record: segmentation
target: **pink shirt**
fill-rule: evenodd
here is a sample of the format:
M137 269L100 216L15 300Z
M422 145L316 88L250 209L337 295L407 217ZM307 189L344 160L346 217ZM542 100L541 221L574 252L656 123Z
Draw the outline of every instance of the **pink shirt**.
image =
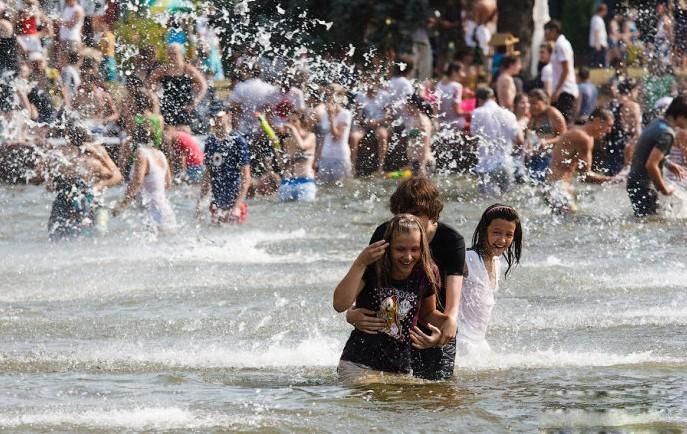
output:
M204 154L195 138L191 135L181 131L176 131L174 138L174 148L185 156L187 166L199 166L203 164L204 160Z

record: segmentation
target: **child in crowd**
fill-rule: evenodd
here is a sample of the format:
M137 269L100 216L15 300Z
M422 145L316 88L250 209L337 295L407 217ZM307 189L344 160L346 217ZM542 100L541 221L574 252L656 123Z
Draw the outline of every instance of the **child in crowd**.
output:
M95 20L94 26L97 33L98 45L99 50L102 52L102 59L100 65L100 70L103 77L106 82L115 82L118 78L118 69L115 57L115 44L116 42L114 34L111 30L106 22L102 20Z
M174 175L186 180L190 183L198 183L202 180L204 167L204 154L195 137L187 132L179 130L166 124L165 129L165 145L164 153L169 156Z
M285 125L286 129L286 136L283 142L286 153L285 158L285 168L279 191L280 201L302 201L311 202L315 200L317 189L315 182L315 175L313 166L316 148L316 136L308 127L308 115L304 111L294 110L289 116L288 121Z
M378 381L380 377L412 374L411 361L411 348L416 342L418 321L427 322L440 328L449 318L436 309L436 293L441 284L436 266L432 260L424 227L417 218L407 213L393 217L386 230L384 239L366 246L354 262L349 271L334 291L333 304L336 311L343 312L355 302L357 307L376 311L378 316L386 321L385 326L379 333L369 334L356 329L352 331L342 353L338 369L339 380L351 383Z
M205 143L205 152L207 164L207 169L204 174L197 206L197 216L201 215L201 201L212 189L212 200L210 204L211 221L215 224L222 224L232 222L240 224L244 223L247 217L248 208L244 201L251 183L250 158L249 145L241 134L232 131L231 123L232 117L228 109L221 107L215 107L213 118L211 122L211 131Z
M514 264L519 264L522 248L522 227L518 213L510 206L495 204L485 210L473 235L472 246L466 253L465 270L458 317L457 355L464 356L491 350L485 338L495 301L495 294L499 287L500 261L502 255L507 261L506 277Z
M153 132L149 124L144 123L137 126L136 134L138 145L134 153L134 160L129 183L123 197L112 212L113 217L121 214L136 197L140 193L142 205L147 210L147 215L144 221L146 226L150 227L153 231L170 233L175 231L177 227L175 214L167 197L166 190L171 187L171 172L165 155L159 150L153 147Z

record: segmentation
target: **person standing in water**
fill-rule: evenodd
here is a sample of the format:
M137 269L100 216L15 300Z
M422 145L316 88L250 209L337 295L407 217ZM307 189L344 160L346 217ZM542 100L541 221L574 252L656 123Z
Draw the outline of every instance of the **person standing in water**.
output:
M394 216L407 213L415 215L424 226L432 258L438 267L441 279L437 295L437 304L440 310L453 320L444 322L440 330L430 324L413 329L414 347L412 354L413 375L420 378L432 380L445 380L453 375L455 360L456 342L455 338L457 324L455 320L458 316L465 260L465 240L453 227L438 221L443 207L437 188L429 179L421 177L414 177L400 183L390 199L390 209ZM376 334L385 326L375 312L357 304L354 309L348 309L346 320L362 333ZM371 244L381 241L389 225L389 221L377 227L370 241Z
M507 265L506 277L513 266L519 264L521 258L523 233L519 215L512 207L495 203L484 211L472 238L472 246L466 253L464 280L458 317L457 356L465 356L491 350L485 338L495 301L495 294L499 288L500 266L500 258L505 257Z
M310 202L315 200L317 189L314 177L315 173L313 167L316 148L316 138L314 133L307 128L308 122L306 113L296 109L288 116L288 121L285 125L287 134L283 142L286 152L286 166L279 190L279 197L281 201L305 201Z
M184 54L184 46L172 42L167 48L167 53L170 63L161 67L154 72L150 78L150 82L159 84L162 89L162 95L160 103L161 112L165 123L188 133L192 132L190 126L196 116L195 109L205 96L207 89L207 84L201 72L192 65L186 62Z
M579 128L572 128L559 137L553 144L552 156L544 188L545 199L554 212L563 214L575 212L577 208L575 202L574 188L572 184L575 173L579 173L579 179L583 182L599 184L619 179L592 172L592 153L595 139L600 141L611 131L613 124L613 115L610 111L603 109L596 109L590 116L587 122Z
M84 127L76 125L71 119L66 125L67 145L49 152L40 169L46 173L48 189L58 193L53 203L48 225L49 237L51 242L90 234L95 226L97 201L106 188L121 182L122 175L103 147L93 143L90 135Z
M440 284L440 277L432 259L423 225L420 220L411 215L399 215L392 219L385 230L383 239L364 248L334 291L333 302L334 309L338 312L346 311L353 303L376 313L384 321L378 333L370 334L357 330L353 330L343 350L337 372L341 381L349 383L358 383L368 381L378 381L386 375L403 374L407 375L413 373L412 360L412 341L411 334L418 321L425 321L438 327L453 320L436 309L436 292Z
M233 223L243 224L247 218L248 208L245 202L246 195L251 184L251 174L249 145L245 139L240 133L232 131L232 118L231 113L226 107L216 107L211 124L211 133L206 140L205 146L207 169L204 173L197 205L197 216L201 216L201 201L212 190L212 200L209 208L212 222L216 224Z
M681 94L673 99L663 117L656 119L644 129L638 140L634 153L630 170L627 181L627 190L635 216L642 217L656 214L658 210L658 193L668 196L674 192L674 186L668 185L663 176L664 166L680 180L684 174L684 169L666 158L670 153L675 141L675 128L687 129L687 95Z
M149 124L145 123L138 126L137 138L138 146L134 155L134 161L129 183L123 197L111 213L115 217L123 212L140 192L143 205L147 212L147 218L146 225L150 227L157 232L173 232L177 226L174 212L167 198L165 190L171 186L171 174L166 157L161 151L153 147L153 132Z
M352 173L351 154L349 143L349 137L352 124L352 113L343 106L346 100L346 90L338 84L331 84L327 90L327 101L316 108L316 114L319 130L323 136L322 145L318 147L315 161L318 171L320 180L326 183L336 183L351 177Z

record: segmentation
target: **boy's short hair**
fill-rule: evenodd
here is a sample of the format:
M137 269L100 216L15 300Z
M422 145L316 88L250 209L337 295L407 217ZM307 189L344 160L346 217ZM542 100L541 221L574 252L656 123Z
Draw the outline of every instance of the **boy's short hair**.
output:
M582 66L579 70L579 76L582 81L586 81L590 76L590 72L589 68Z
M562 33L562 28L561 23L557 20L549 20L544 26L544 30L549 30L556 31L558 35Z
M613 122L614 117L613 113L609 110L599 107L594 110L589 116L588 120L591 122L595 119L598 119L603 122L608 123Z
M678 117L683 117L687 118L687 96L685 93L681 93L681 94L675 97L670 104L666 110L665 115L667 117L677 118Z
M411 214L422 217L426 217L433 221L437 221L443 208L443 203L439 197L439 193L435 185L428 179L424 177L412 177L400 183L390 198L390 210L394 215L403 214Z
M67 54L67 63L72 65L78 63L80 59L80 53L76 50L69 50Z

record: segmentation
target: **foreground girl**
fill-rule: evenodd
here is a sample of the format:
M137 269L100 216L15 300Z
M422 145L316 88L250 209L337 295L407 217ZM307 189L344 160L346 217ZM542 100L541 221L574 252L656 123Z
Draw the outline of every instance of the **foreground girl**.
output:
M518 213L511 206L495 204L485 210L473 235L472 246L466 253L466 267L459 311L458 320L457 353L462 356L491 350L485 338L487 329L495 302L495 294L498 289L500 269L500 259L503 255L507 261L506 277L513 265L517 265L520 261L522 246L522 228Z
M405 214L394 217L389 223L383 240L371 244L362 251L343 280L339 283L334 292L333 302L335 310L342 313L355 302L357 307L376 311L378 316L387 322L381 333L369 334L357 330L353 330L344 348L338 368L339 380L347 382L373 381L386 374L411 374L411 348L412 344L411 331L420 319L439 327L449 318L436 309L436 292L440 284L437 269L432 260L423 226L415 216Z

